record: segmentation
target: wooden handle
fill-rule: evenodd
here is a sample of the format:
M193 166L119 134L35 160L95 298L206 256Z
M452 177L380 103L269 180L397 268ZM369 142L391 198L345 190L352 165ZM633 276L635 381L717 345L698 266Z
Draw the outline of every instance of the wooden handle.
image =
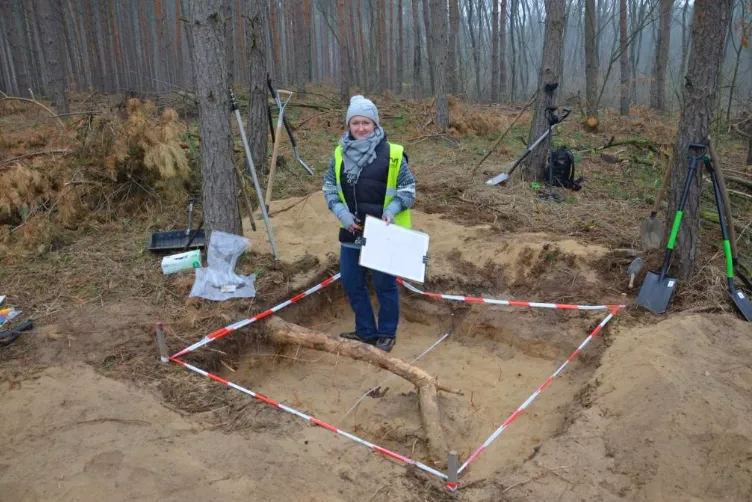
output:
M277 90L278 95L282 95L291 96L295 93L294 92L286 90L280 89Z
M278 126L276 130L275 139L272 156L270 169L265 200L265 204L268 208L271 202L276 166L279 146L281 135L281 131L282 127Z
M664 195L669 181L672 167L672 162L669 163L664 174L661 186L658 193L652 210L651 215L654 215L658 213Z
M736 237L730 202L727 191L724 177L718 155L711 137L708 137L709 149L712 163L715 170L716 176L719 186L724 207L732 252L732 255L735 259L737 256Z

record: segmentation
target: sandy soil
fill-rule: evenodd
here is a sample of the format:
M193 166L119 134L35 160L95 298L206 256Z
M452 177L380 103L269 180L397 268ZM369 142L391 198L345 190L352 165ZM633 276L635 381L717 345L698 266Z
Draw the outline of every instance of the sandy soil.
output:
M138 299L112 298L102 302L70 307L0 354L0 500L365 500L440 500L447 496L437 481L429 480L343 439L174 366L159 366L152 333L160 308ZM749 500L752 496L752 346L749 325L726 315L671 315L661 320L633 315L629 309L597 339L467 471L459 497L463 500ZM421 299L403 292L402 326L394 356L411 360L454 324L455 330L449 339L417 364L465 395L442 394L440 406L447 441L465 458L559 365L601 319L597 314L461 306ZM244 332L232 336L246 344L218 343L199 360L224 376L404 454L425 459L425 439L411 386L394 377L382 398L368 397L353 415L341 418L362 393L388 376L371 366L304 350L279 353ZM527 299L609 302L619 298L626 283L606 283L598 273L607 249L541 233L509 234L491 232L488 226L458 226L438 215L415 212L416 227L432 234L429 286L456 293L531 294ZM316 258L289 282L292 291L323 275L336 248L334 221L322 232L327 213L317 193L306 199L278 202L272 208L277 239L284 262L297 263L308 252ZM334 335L352 326L352 316L337 286L285 312L289 319ZM217 398L187 414L174 389L200 387ZM168 342L176 349L192 341L171 330ZM265 247L262 227L252 235L255 250Z

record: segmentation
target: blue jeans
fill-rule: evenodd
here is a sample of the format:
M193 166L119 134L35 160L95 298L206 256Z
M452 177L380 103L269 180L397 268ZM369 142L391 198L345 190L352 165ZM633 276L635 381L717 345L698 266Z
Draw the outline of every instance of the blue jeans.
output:
M395 338L399 320L399 294L395 277L375 270L371 270L374 285L379 303L378 326L375 321L373 309L370 301L366 278L367 269L358 264L360 249L341 246L340 266L341 280L356 318L356 332L362 339Z

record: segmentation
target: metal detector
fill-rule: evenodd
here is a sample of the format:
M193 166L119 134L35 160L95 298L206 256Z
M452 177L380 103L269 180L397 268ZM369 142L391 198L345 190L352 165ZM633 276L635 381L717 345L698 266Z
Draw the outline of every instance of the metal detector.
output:
M493 186L506 182L517 167L521 163L532 153L539 144L545 140L548 136L553 134L554 129L571 113L570 109L564 107L562 115L557 115L553 112L559 107L547 107L546 114L549 124L549 126L543 134L523 153L505 173L502 173L488 180L485 184Z

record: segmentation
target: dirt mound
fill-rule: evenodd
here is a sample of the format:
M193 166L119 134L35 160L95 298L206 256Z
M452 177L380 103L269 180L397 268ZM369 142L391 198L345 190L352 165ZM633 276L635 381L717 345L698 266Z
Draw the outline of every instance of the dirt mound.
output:
M581 243L572 239L557 237L544 233L500 233L490 225L459 225L437 214L428 214L419 210L413 210L413 228L430 234L429 261L427 272L427 283L472 284L489 290L506 291L513 282L518 286L546 274L554 269L566 270L570 283L579 276L585 283L596 282L596 274L588 264L606 255L608 249L601 246ZM272 223L275 239L282 261L294 263L307 254L313 255L323 267L332 257L339 259L339 243L337 239L338 223L329 210L321 193L314 193L304 197L276 201L271 204ZM244 222L245 234L253 241L252 252L272 253L262 220L257 221L258 232L251 232L247 218ZM312 269L311 274L303 274L306 281L316 271Z
M508 500L704 500L750 500L752 492L752 366L748 360L752 347L748 324L727 316L708 316L693 315L674 317L651 327L622 331L611 337L613 343L605 353L587 391L580 394L580 402L572 405L585 408L572 416L572 423L556 439L544 443L534 461L527 462L522 469L502 475L504 485L484 490L489 499L498 500L499 487Z
M247 434L223 434L162 406L150 392L98 375L89 367L77 365L47 369L34 380L27 380L10 389L6 385L0 386L3 426L0 430L0 497L3 501L102 500L249 500L281 500L291 493L300 501L366 500L378 491L384 497L375 500L436 500L436 488L428 484L422 486L404 475L404 470L355 446L345 450L341 439L323 434L317 428L301 426L286 431L285 435Z

